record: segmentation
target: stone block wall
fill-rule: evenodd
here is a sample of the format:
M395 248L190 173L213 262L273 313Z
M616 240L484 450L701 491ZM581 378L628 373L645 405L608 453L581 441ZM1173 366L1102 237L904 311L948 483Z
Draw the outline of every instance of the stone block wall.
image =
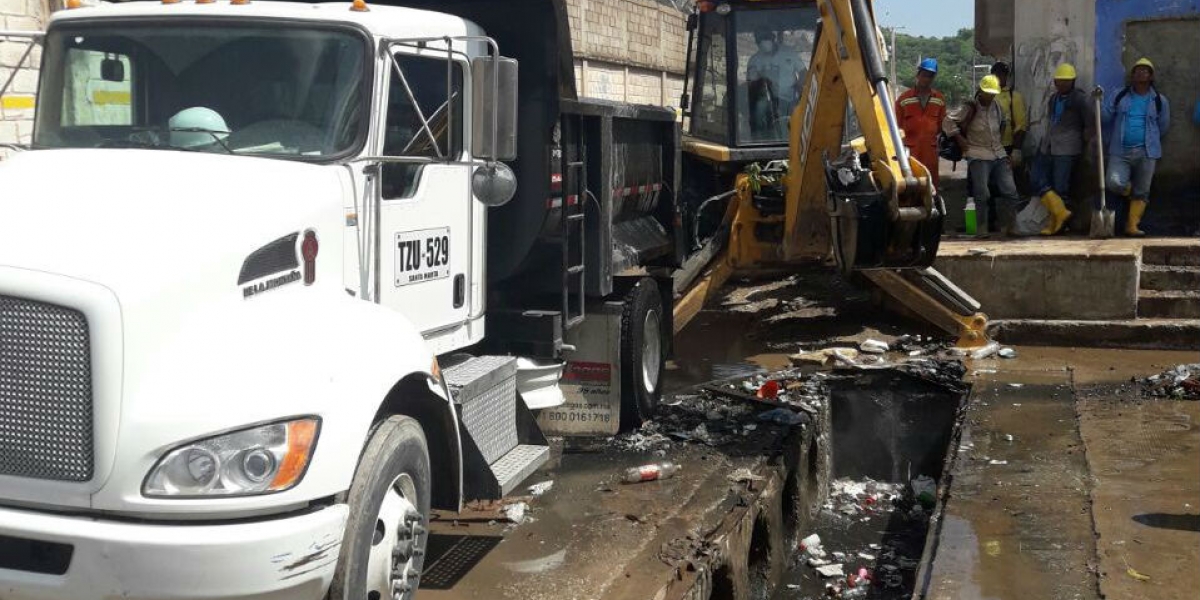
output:
M0 143L29 143L32 132L37 76L36 66L41 62L41 47L36 45L22 64L21 59L29 45L27 41L10 38L10 41L0 41L0 84L8 80L16 68L16 74L0 101ZM15 31L35 31L42 30L50 11L48 3L42 0L0 0L0 30ZM6 150L0 148L0 159L6 155Z
M673 7L654 0L566 0L575 61L576 88L580 96L632 103L677 107L682 91L686 57L686 14Z

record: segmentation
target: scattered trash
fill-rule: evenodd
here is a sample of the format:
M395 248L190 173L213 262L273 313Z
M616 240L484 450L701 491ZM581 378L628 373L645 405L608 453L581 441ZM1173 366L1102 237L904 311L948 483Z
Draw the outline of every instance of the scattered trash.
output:
M863 552L859 552L856 557L866 561L874 561L876 557L874 555Z
M1149 397L1200 400L1200 363L1179 365L1156 375L1147 378L1142 381L1144 395Z
M930 509L936 505L936 496L937 482L931 477L923 475L910 482L913 496L924 508Z
M999 541L995 540L990 540L985 543L985 551L987 555L994 557L998 557L1002 553L1001 549L1001 545Z
M539 497L548 491L553 487L554 482L552 479L529 486L528 489L531 495L535 497Z
M1011 434L1005 434L1005 440L1009 442L1013 442L1015 437Z
M782 408L777 408L758 414L757 420L772 422L776 424L790 426L807 424L811 422L811 417L806 413L798 413L788 409Z
M845 575L843 571L843 564L838 563L815 567L818 574L825 578L844 577Z
M519 525L525 521L528 505L524 502L516 502L507 505L503 508L503 512L507 520L516 525Z
M756 397L764 399L774 399L778 397L781 387L777 381L773 380L768 380L759 387L756 393Z
M874 354L882 354L888 352L890 346L885 342L874 339L867 339L861 343L859 347L861 351Z
M998 350L998 355L1002 358L1009 359L1013 359L1017 357L1017 352L1014 348L1008 347L1003 347Z
M756 482L765 481L764 477L754 474L749 468L739 468L731 473L728 477L729 481L736 483L749 481L750 482Z
M1152 577L1139 572L1135 569L1130 566L1127 570L1127 574L1132 578L1139 581L1143 582L1150 581Z
M659 463L644 465L627 469L624 473L622 479L623 483L637 483L671 478L681 469L680 465L670 462Z
M984 255L992 252L992 249L984 247L977 247L968 249L968 253L974 256Z
M1022 388L1024 384L1020 383L1009 383L1008 386L1014 388Z
M989 461L988 465L998 466L1007 465L1009 461L1005 460L1001 460L993 459Z
M822 549L822 543L818 534L814 533L801 540L800 545L801 551L811 554Z

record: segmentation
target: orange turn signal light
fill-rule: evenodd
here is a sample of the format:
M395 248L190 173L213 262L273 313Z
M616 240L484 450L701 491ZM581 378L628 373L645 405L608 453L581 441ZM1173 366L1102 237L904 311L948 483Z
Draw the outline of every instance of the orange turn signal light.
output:
M367 12L370 10L365 0L354 0L350 8L351 11L360 12Z
M283 461L275 477L272 481L268 489L272 491L285 490L295 485L304 474L310 461L312 452L316 439L318 421L314 419L304 419L287 423L287 441L288 449Z

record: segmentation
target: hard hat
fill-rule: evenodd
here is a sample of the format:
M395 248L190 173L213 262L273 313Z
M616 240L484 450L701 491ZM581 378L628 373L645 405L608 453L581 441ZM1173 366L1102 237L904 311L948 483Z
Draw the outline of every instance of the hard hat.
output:
M922 60L918 66L918 70L922 70L930 72L936 74L938 71L938 63L936 58L929 57Z
M1149 68L1153 72L1155 68L1152 62L1146 57L1142 57L1134 64L1131 70L1135 69L1140 66L1144 66Z
M191 107L180 111L170 118L168 124L170 131L170 144L175 147L182 148L193 148L216 143L225 140L230 132L226 123L219 113L206 107Z
M979 83L979 90L987 94L996 95L1001 93L1001 88L999 80L995 75L987 75L982 78Z
M1057 67L1054 73L1054 79L1073 80L1077 78L1076 68L1071 63L1060 63Z

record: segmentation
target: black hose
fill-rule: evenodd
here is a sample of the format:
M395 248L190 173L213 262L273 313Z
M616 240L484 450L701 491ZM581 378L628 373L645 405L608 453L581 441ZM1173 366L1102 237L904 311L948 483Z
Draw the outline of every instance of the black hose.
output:
M877 42L876 29L866 0L851 0L852 13L860 50L869 80L873 85L888 80L883 64L882 57Z

